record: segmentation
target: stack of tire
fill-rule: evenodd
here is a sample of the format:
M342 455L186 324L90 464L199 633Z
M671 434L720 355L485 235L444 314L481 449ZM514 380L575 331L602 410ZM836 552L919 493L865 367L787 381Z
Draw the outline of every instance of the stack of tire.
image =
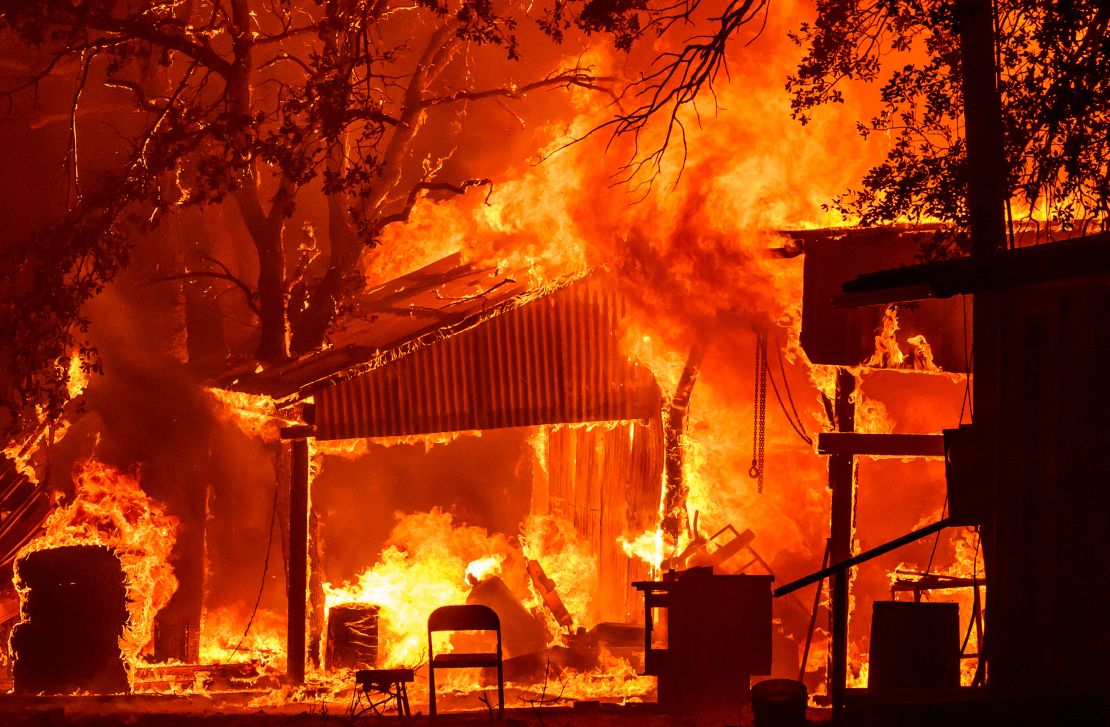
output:
M81 545L34 551L16 562L16 582L25 590L21 622L14 627L10 642L13 659L14 691L20 694L71 694L79 691L94 694L110 694L130 691L127 674L118 642L128 621L125 577L118 557L113 550L103 546Z

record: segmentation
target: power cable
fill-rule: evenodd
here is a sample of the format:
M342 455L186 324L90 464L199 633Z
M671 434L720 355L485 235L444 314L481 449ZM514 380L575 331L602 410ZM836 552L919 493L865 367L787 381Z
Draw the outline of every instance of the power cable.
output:
M812 438L805 432L803 423L794 403L785 372L780 348L778 352L779 366L783 382L783 387L786 393L793 415L787 411L772 374L768 370L768 375L772 390L778 402L783 413L794 432L808 445L813 446Z
M254 605L243 634L229 656L225 664L229 664L231 659L238 651L250 630L259 608L266 581L275 528L278 499L278 487L275 483L274 497L272 505L270 525L261 581Z

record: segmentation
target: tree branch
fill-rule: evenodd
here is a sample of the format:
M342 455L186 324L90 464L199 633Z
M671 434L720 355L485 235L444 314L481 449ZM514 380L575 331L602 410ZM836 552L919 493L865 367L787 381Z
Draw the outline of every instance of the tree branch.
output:
M413 207L422 192L433 191L444 191L459 195L465 194L468 188L479 186L489 186L486 198L486 203L493 191L493 182L487 178L479 179L468 179L456 184L445 182L439 182L423 181L413 185L408 194L402 210L392 214L380 216L376 221L371 235L376 238L385 227L391 224L408 221Z
M608 91L612 89L599 84L614 81L614 77L597 77L578 68L549 75L542 79L519 86L515 85L478 90L472 89L462 90L448 94L425 99L421 102L424 109L464 101L474 101L497 97L520 98L531 91L543 88L564 87L562 88L578 87L593 90Z
M262 315L257 300L257 292L237 277L227 272L205 271L188 271L183 273L160 276L151 279L149 284L168 282L195 281L205 279L214 279L229 282L243 292L248 308L256 315Z
M614 118L593 129L576 142L604 129L611 130L610 142L621 136L631 136L637 145L633 157L623 168L627 181L637 176L644 167L652 168L654 177L661 169L663 156L677 134L682 144L682 165L686 158L686 140L684 128L678 117L683 108L695 103L700 93L707 89L712 93L714 84L722 69L728 75L725 53L728 42L740 28L754 22L767 8L768 0L730 0L722 15L711 19L718 25L713 34L692 38L680 52L660 53L654 61L658 68L628 86L620 98L630 96L640 102L631 111L618 113ZM665 114L665 130L662 142L645 156L640 156L638 142L641 131L661 113Z
M121 33L135 38L144 40L154 45L183 53L223 76L230 76L233 64L221 56L208 44L194 42L185 36L184 31L179 35L166 32L150 24L134 20L109 16L99 16L91 15L85 18L86 26L91 29L112 33ZM168 20L157 21L159 26L172 25Z

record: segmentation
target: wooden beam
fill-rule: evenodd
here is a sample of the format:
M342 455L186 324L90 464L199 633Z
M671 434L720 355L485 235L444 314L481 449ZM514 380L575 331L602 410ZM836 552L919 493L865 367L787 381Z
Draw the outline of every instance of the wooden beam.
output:
M281 428L279 433L281 438L294 440L305 439L314 435L314 427L308 424L297 424L288 426Z
M982 257L967 257L866 273L842 283L843 294L833 297L833 304L843 308L911 301L932 298L946 298L958 294L981 293L1093 275L1110 273L1110 233L1100 233L1063 241L991 253Z
M290 493L290 503L287 629L287 677L293 685L303 685L305 677L307 593L308 575L309 452L307 439L292 440L292 467Z
M831 562L845 561L852 556L855 503L855 457L848 452L830 456L828 481L832 494L829 550ZM830 588L831 667L829 677L834 719L842 719L844 712L844 691L847 683L849 598L850 580L845 569L832 574ZM838 369L835 398L833 404L835 423L838 432L851 433L854 429L855 407L852 398L855 388L855 375L844 369Z
M817 443L817 453L823 455L854 455L904 457L944 457L943 434L873 434L849 432L823 432L818 434Z

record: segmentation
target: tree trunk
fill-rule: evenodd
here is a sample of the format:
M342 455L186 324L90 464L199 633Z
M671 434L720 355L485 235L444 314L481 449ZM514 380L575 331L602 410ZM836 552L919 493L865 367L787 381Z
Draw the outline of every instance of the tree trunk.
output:
M280 227L274 230L268 230L265 238L261 240L255 239L259 257L259 271L258 284L260 319L260 340L257 355L261 361L278 361L287 357L286 327L286 312L284 290L284 274L285 270L281 231Z
M703 335L698 337L689 354L675 391L666 409L664 437L665 469L662 528L665 536L673 546L688 529L686 503L688 488L684 480L683 466L684 462L684 448L682 439L686 426L689 403L696 380L707 346L707 337Z
M294 303L288 315L291 332L291 349L294 354L315 350L323 344L327 333L339 310L340 304L360 283L355 272L362 246L349 217L349 199L346 194L337 192L327 195L329 255L328 268L322 277L312 283L301 286L301 292L293 296ZM331 144L329 151L329 171L342 174L345 156L344 144L337 140Z
M286 206L293 194L292 184L283 176L268 212L262 209L257 169L251 161L235 197L258 254L259 262L258 288L260 316L260 341L256 356L262 361L277 361L287 358L285 289L284 284L285 269L283 238ZM243 119L249 118L251 111L251 79L253 71L253 48L252 21L249 4L246 0L233 0L231 7L236 30L232 42L235 61L228 79L227 94L230 113Z

